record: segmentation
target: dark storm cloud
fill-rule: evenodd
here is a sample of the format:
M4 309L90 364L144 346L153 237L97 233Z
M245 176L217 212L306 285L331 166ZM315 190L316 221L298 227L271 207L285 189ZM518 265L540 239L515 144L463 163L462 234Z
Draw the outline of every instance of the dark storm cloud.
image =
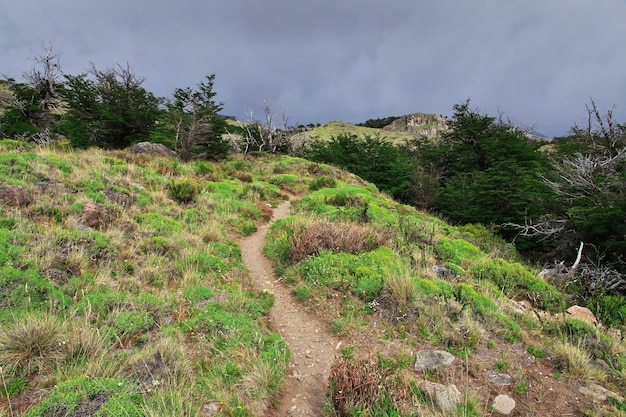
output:
M585 105L592 97L603 109L617 104L616 115L620 121L626 120L626 24L626 3L622 0L478 0L474 1L442 0L416 1L330 0L276 0L182 1L87 0L0 0L0 74L17 78L32 65L31 59L43 43L52 42L66 72L74 74L85 71L92 61L98 68L127 63L144 78L146 88L161 96L169 96L176 87L193 86L209 74L215 73L218 99L225 103L225 113L244 118L247 109L253 109L257 116L266 96L276 113L286 112L292 122L357 121L420 111L450 115L453 105L470 98L474 107L492 115L505 111L514 121L550 135L563 135L575 123L584 121Z

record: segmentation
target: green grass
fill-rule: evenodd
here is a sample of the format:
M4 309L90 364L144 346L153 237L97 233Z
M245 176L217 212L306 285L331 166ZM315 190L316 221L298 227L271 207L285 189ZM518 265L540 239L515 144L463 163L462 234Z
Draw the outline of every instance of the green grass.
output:
M102 415L197 415L206 403L219 404L221 416L257 415L276 402L289 370L290 354L285 342L268 324L268 313L275 300L271 293L252 289L249 272L243 265L239 239L258 230L288 193L301 195L292 201L291 216L276 222L270 227L264 249L297 299L307 308L334 307L329 327L339 337L349 337L374 324L382 327L390 346L432 344L471 359L483 346L506 349L509 343L532 340L525 348L534 357L557 357L560 373L583 379L603 379L583 364L587 358L602 358L612 367L611 380L619 382L626 364L621 342L582 322L567 319L541 322L507 312L505 297L526 298L547 311L560 312L564 303L556 288L534 278L533 270L520 262L508 246L479 226L454 227L434 216L394 202L361 179L330 166L284 156L257 154L233 157L221 163L202 161L184 163L168 158L94 149L79 151L0 140L0 182L21 185L38 197L32 205L17 209L0 203L0 365L2 372L0 416L9 413L7 402L40 387L49 390L49 396L35 403L25 415L71 414L80 407L97 406ZM415 384L403 372L410 359L377 357L365 375L385 376L352 407L353 416L365 413L400 415L398 391L410 402L428 406ZM86 202L101 202L115 212L111 224L96 231L79 224ZM607 321L619 323L622 299L596 299ZM432 272L433 264L443 264L458 271L457 280L443 281ZM124 207L108 200L103 193L110 189L132 197L132 203ZM36 182L42 180L64 185L58 190L41 190ZM477 403L471 399L464 402L464 415L476 415ZM534 334L541 327L543 340L524 337L526 332ZM359 351L343 363L359 364ZM356 377L363 367L343 370ZM513 391L523 395L525 388L520 381ZM549 349L561 340L558 356Z
M371 136L379 136L384 137L396 142L403 143L408 140L415 139L415 136L407 132L385 130L354 125L346 122L338 121L333 121L312 129L306 132L306 137L314 139L328 140L333 137L343 134L355 135L360 137ZM305 134L299 133L293 140L297 143L301 141Z

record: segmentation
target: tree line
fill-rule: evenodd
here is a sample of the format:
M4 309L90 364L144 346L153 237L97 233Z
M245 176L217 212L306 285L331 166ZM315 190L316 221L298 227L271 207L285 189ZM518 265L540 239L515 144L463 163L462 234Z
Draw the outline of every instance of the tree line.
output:
M248 122L229 128L234 135L226 135L228 124L220 114L224 104L217 101L214 88L215 74L208 75L195 86L175 89L170 97L157 97L143 87L144 79L136 74L128 64L99 69L92 63L84 73L76 75L63 73L58 56L50 47L42 47L43 53L34 58L34 68L23 74L24 82L8 79L1 82L11 90L11 97L3 96L0 105L3 111L0 115L0 133L3 137L16 138L42 143L53 141L60 135L68 139L71 145L78 148L93 146L111 149L121 149L141 141L162 143L172 149L184 160L198 159L219 160L236 150L266 150L277 152L284 148L286 142L285 127L274 124L268 102L264 121L253 119L251 113Z

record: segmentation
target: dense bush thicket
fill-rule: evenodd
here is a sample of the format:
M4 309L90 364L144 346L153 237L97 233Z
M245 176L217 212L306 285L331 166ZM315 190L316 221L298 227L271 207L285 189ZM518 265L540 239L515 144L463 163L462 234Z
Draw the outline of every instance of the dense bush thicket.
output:
M399 116L389 116L389 117L373 119L369 119L362 123L357 124L361 126L373 128L382 128L389 125L395 120L399 118Z
M568 266L574 263L580 242L586 243L581 266L572 275L588 300L600 291L626 293L625 262L623 255L626 249L626 125L615 123L610 111L603 117L593 102L589 109L589 124L586 128L574 127L570 136L543 142L529 138L525 133L501 119L482 114L471 109L468 101L455 106L449 129L438 138L420 138L409 144L394 144L384 138L342 134L325 141L315 140L303 155L312 160L336 165L357 174L403 202L437 212L455 224L484 224L515 244L520 251L539 262L565 261Z
M383 138L370 136L360 137L356 135L341 134L332 138L328 141L324 140L316 140L311 143L308 149L304 150L304 156L311 160L335 165L354 173L366 180L375 184L382 190L400 200L405 200L409 192L409 186L415 163L406 149L396 146L388 140Z

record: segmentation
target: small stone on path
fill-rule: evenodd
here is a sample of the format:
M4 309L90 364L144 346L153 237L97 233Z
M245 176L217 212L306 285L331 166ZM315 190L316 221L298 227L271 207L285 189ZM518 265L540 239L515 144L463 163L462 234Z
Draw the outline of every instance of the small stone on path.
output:
M516 403L512 398L507 395L501 394L496 397L493 402L492 406L495 412L504 415L508 415L515 409Z
M489 371L489 376L492 381L497 384L504 385L510 385L512 382L512 377L509 375L495 371Z

